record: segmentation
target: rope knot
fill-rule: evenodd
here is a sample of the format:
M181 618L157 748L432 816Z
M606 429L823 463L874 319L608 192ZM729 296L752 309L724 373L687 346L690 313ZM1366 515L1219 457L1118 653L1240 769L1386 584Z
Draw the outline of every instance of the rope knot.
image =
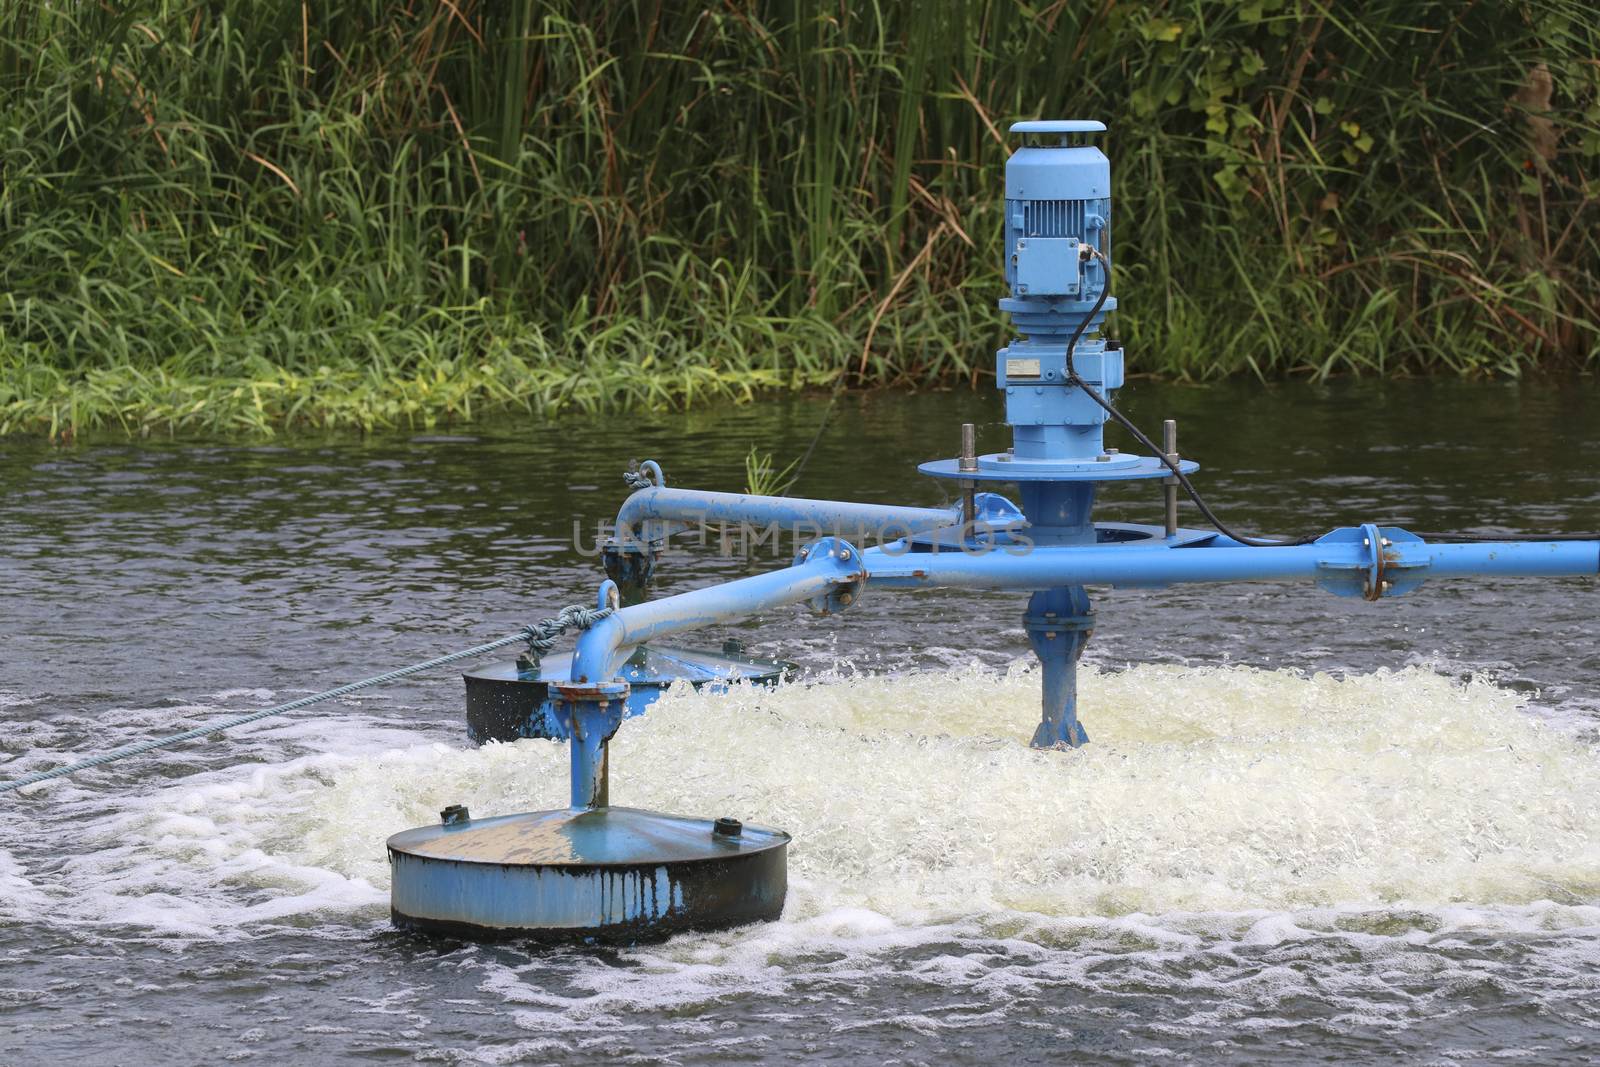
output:
M608 607L603 609L570 604L552 617L524 626L521 633L527 644L526 658L530 661L530 667L536 669L542 656L555 648L556 639L570 629L584 630L612 614L616 609Z
M665 478L658 463L652 460L646 460L623 473L623 479L628 487L635 490L657 487L665 487Z

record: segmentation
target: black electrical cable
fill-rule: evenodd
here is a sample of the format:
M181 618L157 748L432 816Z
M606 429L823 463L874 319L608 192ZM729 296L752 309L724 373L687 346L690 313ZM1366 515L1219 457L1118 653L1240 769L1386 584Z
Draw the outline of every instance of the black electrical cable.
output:
M1222 534L1250 547L1275 547L1311 544L1317 539L1313 536L1281 541L1247 538L1232 531L1216 516L1178 466L1146 435L1077 372L1073 360L1073 350L1090 322L1099 314L1109 293L1109 263L1100 251L1088 245L1080 245L1081 258L1098 258L1107 272L1106 282L1091 312L1076 328L1067 345L1065 361L1068 378L1079 387L1142 445L1156 455L1178 481L1206 520ZM1551 542L1600 540L1600 533L1557 534L1504 536L1412 531L1427 541L1466 543L1496 543L1508 541ZM1381 523L1387 526L1399 526L1399 523Z
M1092 310L1077 326L1066 347L1065 364L1068 378L1079 387L1113 419L1133 436L1138 443L1156 455L1181 485L1206 520L1222 534L1248 547L1277 547L1309 544L1315 541L1315 536L1289 540L1265 540L1248 538L1231 530L1213 512L1183 472L1177 462L1173 460L1078 373L1073 360L1073 350L1089 323L1100 313L1110 289L1110 265L1103 253L1088 244L1080 244L1080 258L1086 260L1091 256L1100 260L1107 276Z
M1424 532L1411 531L1425 540L1430 541L1464 543L1502 543L1510 541L1541 542L1586 541L1600 541L1600 533L1513 535L1479 535L1456 533ZM1392 523L1385 525L1400 525Z

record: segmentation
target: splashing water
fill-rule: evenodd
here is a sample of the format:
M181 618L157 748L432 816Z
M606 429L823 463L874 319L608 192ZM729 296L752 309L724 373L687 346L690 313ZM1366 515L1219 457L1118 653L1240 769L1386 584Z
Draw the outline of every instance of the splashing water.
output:
M677 687L613 740L614 802L702 816L730 815L793 832L788 922L871 931L962 922L1018 930L1054 920L1171 913L1442 908L1458 904L1577 903L1600 890L1600 763L1591 749L1521 711L1516 696L1481 680L1459 683L1419 668L1342 677L1252 669L1143 666L1108 672L1085 667L1081 688L1094 744L1072 753L1026 747L1037 711L1038 676L1022 661L1002 671L983 666L892 676L835 676L808 684L707 694ZM567 791L565 746L530 740L475 749L416 743L358 755L322 754L211 773L135 798L86 823L63 882L27 877L15 862L0 863L0 880L14 888L0 908L19 919L47 914L211 937L261 922L309 923L341 914L363 925L382 917L388 885L383 840L397 830L430 822L444 803L465 802L479 815L562 806ZM1566 922L1594 922L1583 906Z

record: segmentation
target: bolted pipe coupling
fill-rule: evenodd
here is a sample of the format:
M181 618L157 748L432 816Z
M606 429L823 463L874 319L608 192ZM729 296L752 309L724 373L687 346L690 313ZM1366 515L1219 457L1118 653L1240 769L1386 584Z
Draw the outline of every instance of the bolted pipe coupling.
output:
M837 614L857 602L865 587L867 576L861 552L842 538L829 536L821 538L802 547L795 557L794 565L813 564L826 560L833 561L838 571L837 583L825 593L810 599L809 604L821 615Z

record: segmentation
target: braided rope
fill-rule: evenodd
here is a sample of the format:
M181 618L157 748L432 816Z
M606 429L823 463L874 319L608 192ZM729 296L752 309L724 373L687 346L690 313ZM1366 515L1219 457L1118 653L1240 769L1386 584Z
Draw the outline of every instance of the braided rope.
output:
M537 666L542 656L553 649L557 638L569 629L583 630L613 613L616 609L608 607L603 609L573 605L562 609L556 616L526 627L518 636L527 641L527 656L533 666Z
M563 609L555 616L524 627L518 632L480 645L450 653L278 705L163 737L145 740L70 764L0 783L0 793L10 791L229 729L265 718L285 713L462 660L473 658L521 641L527 642L530 654L535 660L554 646L554 638L570 628L584 629L613 613L613 608L598 609L573 605Z
M636 490L654 487L665 487L664 475L659 465L654 460L648 460L637 464L637 468L624 471L623 478L626 485L630 488Z

